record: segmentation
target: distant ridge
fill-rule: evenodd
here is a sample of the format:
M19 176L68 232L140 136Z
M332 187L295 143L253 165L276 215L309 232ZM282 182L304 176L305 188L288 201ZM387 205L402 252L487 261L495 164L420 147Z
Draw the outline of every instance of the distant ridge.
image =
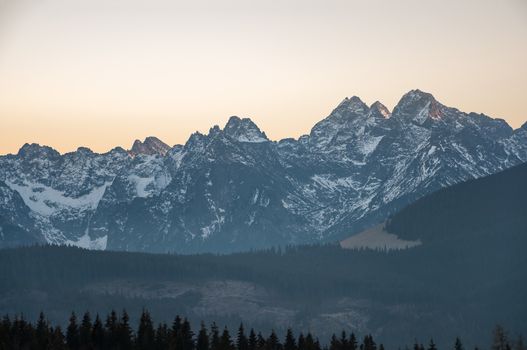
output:
M345 98L327 117L315 124L310 133L299 138L272 141L248 118L231 117L225 127L213 126L207 134L193 133L185 144L170 147L155 137L135 141L129 152L119 147L101 155L81 146L77 151L61 154L49 147L32 144L25 144L16 155L0 156L0 182L5 185L0 198L1 235L0 247L42 241L100 249L158 252L229 252L283 245L333 241L342 239L386 220L390 215L424 195L469 179L483 177L527 161L527 128L512 129L505 121L474 113L465 113L442 104L430 94L419 90L412 90L404 95L391 112L378 101L369 107L358 97ZM20 198L16 203L7 198Z

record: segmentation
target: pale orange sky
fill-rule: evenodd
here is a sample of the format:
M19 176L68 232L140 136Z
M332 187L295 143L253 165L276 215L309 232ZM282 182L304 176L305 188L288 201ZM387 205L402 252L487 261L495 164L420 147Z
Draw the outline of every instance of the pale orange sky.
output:
M292 0L274 1L228 0L169 1L161 0L0 0L0 154L15 153L25 141L47 144L65 153L83 145L101 153L117 146L129 148L134 140L154 135L171 145L185 142L193 131L207 132L214 124L223 126L230 115L252 118L271 139L299 136L308 132L315 123L325 117L346 96L359 95L367 104L379 100L391 109L405 92L415 87L432 93L444 104L505 119L516 129L527 119L527 0L372 0L368 1Z

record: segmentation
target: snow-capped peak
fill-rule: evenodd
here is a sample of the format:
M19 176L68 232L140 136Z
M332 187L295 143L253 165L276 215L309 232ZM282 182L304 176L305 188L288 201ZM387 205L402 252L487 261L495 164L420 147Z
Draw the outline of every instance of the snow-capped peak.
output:
M231 138L239 142L259 143L268 141L268 138L266 136L251 119L247 118L242 119L236 116L231 116L224 129L224 133Z

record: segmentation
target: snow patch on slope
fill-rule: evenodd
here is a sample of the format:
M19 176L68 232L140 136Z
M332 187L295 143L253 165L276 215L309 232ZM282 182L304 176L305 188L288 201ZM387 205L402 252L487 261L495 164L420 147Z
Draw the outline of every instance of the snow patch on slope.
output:
M76 241L68 240L63 243L69 246L74 246L86 249L95 250L106 250L107 244L107 240L108 236L107 235L92 240L88 234L86 233Z
M107 182L101 186L94 188L91 192L76 198L66 196L63 192L41 184L32 182L25 182L21 185L6 180L6 184L13 190L18 192L27 206L33 211L44 216L50 216L59 211L65 209L88 209L92 210L96 209L99 202L104 194L105 190L112 182Z

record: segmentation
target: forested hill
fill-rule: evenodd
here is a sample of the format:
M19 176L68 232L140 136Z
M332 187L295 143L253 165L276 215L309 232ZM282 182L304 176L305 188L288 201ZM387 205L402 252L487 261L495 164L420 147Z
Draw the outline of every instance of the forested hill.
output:
M518 240L524 240L527 235L527 162L520 165L490 176L465 182L445 189L440 190L419 200L400 211L389 220L386 227L388 231L396 234L400 237L413 240L420 239L426 243L442 243L464 240L473 242L473 246L481 248L487 239L494 241L498 240L508 244L513 248Z
M467 346L487 344L489 331L499 322L516 334L527 328L525 297L527 293L525 272L527 265L525 255L514 252L507 256L478 253L462 254L463 247L444 251L441 255L430 246L425 245L405 251L385 253L371 251L348 251L335 246L319 246L291 248L284 252L268 251L219 256L206 254L187 256L91 251L69 247L37 247L0 250L0 314L23 313L26 318L33 319L43 310L52 322L64 322L72 311L104 314L108 309L125 310L136 316L146 306L158 320L169 322L176 313L193 319L236 327L241 321L265 332L275 329L282 336L287 327L293 327L299 331L312 331L325 338L342 329L359 334L372 334L382 342L394 348L417 341L425 343L432 337L442 347L450 346L454 336L462 336Z

